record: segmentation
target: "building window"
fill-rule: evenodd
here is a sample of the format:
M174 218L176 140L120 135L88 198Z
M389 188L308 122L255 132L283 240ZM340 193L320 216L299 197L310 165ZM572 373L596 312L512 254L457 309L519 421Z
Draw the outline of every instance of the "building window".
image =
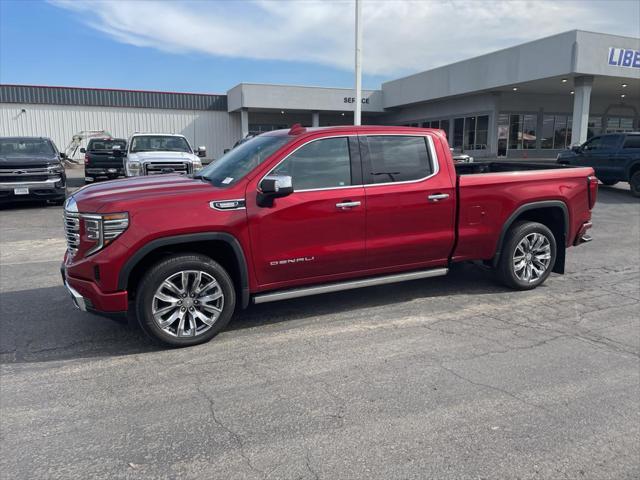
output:
M463 146L464 132L464 118L455 118L454 121L453 144L453 148L459 148Z
M541 140L540 147L543 149L553 149L554 132L555 116L551 115L543 115L543 125L541 135Z
M440 128L444 131L446 136L448 137L449 135L449 121L448 119L444 119L440 121Z
M464 120L464 133L463 150L471 150L475 149L475 139L476 121L476 117L466 117Z
M425 138L409 136L368 136L367 141L369 149L373 181L375 183L383 183L415 180L423 178L432 173L432 169Z
M476 133L475 135L476 149L487 149L488 141L488 137L489 117L486 115L482 116L478 116L476 122Z
M600 135L602 132L602 121L601 117L589 117L588 121L587 138L588 139L596 135Z
M537 126L537 114L510 114L509 133L509 149L535 149L537 138L536 134Z

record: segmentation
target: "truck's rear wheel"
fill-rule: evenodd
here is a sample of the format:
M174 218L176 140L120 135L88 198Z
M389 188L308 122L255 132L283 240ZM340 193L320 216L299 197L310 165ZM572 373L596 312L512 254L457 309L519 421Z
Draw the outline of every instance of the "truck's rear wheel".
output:
M519 290L526 290L535 288L544 282L550 274L555 262L557 249L555 238L550 229L544 225L536 222L522 221L513 225L506 237L497 268L497 272L500 279L508 287Z
M630 185L631 193L636 197L640 197L640 171L637 171L631 176L630 181Z
M142 329L154 339L173 346L190 346L209 341L226 326L231 318L235 308L235 292L232 280L222 266L207 256L196 254L179 254L167 258L154 265L145 275L141 281L136 300L136 313Z

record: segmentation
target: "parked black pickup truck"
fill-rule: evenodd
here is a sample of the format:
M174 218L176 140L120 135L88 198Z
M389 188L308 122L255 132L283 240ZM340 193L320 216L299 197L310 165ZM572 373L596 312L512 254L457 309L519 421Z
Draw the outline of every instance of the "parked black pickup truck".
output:
M631 133L622 133L606 134L593 137L583 144L565 152L561 152L556 159L558 163L563 164L592 167L595 171L597 177L605 185L613 185L619 182L629 182L633 196L640 197L640 131Z
M19 200L29 200L40 199L59 204L64 202L66 195L66 176L62 160L66 158L64 153L60 153L54 143L49 138L35 137L0 137L0 202L11 202Z
M126 140L117 138L94 138L89 141L86 149L80 149L81 153L85 153L85 183L92 183L98 180L107 180L125 176L123 156L115 156L113 153L114 147L119 147L122 152L126 151Z

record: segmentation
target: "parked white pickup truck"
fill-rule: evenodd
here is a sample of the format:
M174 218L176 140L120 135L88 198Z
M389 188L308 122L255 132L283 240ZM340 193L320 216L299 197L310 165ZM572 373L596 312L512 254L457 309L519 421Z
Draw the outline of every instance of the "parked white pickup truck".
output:
M174 173L192 174L203 168L200 158L206 156L206 147L202 146L194 151L187 140L183 135L173 134L135 133L128 139L126 152L120 152L114 149L114 155L125 155L124 163L126 176L131 177L135 176Z

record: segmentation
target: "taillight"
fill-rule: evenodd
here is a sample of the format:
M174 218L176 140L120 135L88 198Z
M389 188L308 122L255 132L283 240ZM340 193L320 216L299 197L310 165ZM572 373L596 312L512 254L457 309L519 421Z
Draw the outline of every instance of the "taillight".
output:
M589 207L590 211L594 206L596 202L598 189L598 179L594 176L590 176L587 178L588 184Z
M88 154L85 154L84 161L85 165L89 163L89 158Z

